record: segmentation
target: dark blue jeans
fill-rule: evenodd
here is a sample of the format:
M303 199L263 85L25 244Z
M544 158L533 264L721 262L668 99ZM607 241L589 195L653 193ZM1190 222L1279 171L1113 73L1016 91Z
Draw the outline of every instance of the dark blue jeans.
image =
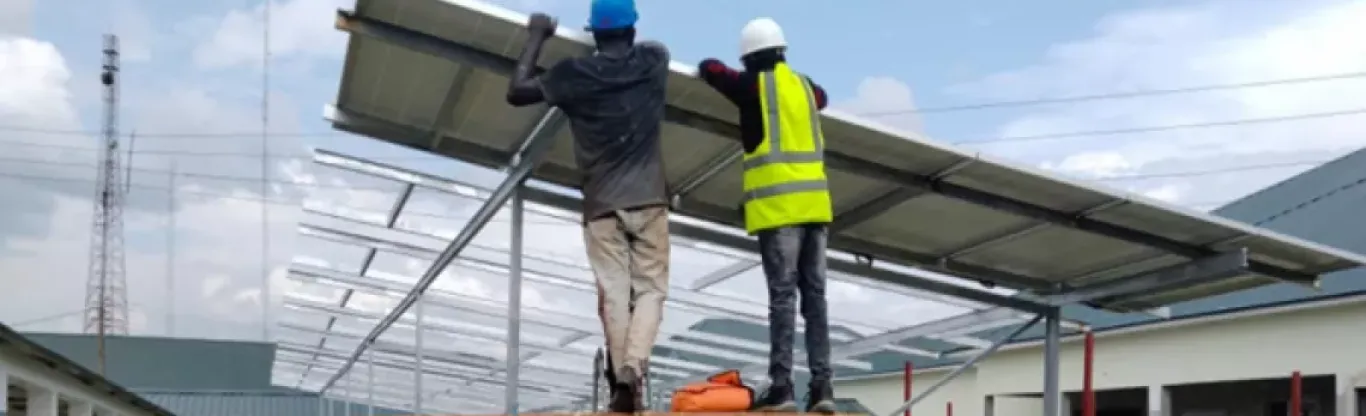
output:
M817 388L829 385L831 381L830 348L826 293L826 262L827 228L824 224L810 224L784 227L757 232L763 268L767 279L769 298L770 339L771 343L769 375L774 384L791 386L797 298L800 293L800 309L805 322L805 344L811 376L811 388Z

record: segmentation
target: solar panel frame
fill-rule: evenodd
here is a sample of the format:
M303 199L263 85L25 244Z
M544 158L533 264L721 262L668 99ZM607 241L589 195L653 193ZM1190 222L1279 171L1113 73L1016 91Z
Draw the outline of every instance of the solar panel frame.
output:
M883 260L949 272L963 277L1036 291L1055 290L1143 273L1131 264L1150 257L1197 258L1243 247L1249 248L1254 274L1239 277L1239 287L1269 283L1268 276L1311 285L1319 274L1362 265L1364 257L1129 194L1092 186L952 148L911 133L899 132L829 109L824 116L832 191L838 212L848 214L897 192L911 196L872 213L832 236L831 247L868 254ZM351 36L337 108L427 133L428 139L366 134L490 167L504 167L541 114L545 106L514 108L502 103L507 71L523 40L522 15L472 0L430 0L398 2L359 1L354 16L339 18L339 28L366 35L355 19L391 26L427 43L399 45L374 36ZM699 179L703 172L717 171L679 197L678 212L731 226L740 225L738 171L734 163L715 169L714 161L735 150L735 111L731 105L693 76L693 69L673 61L666 135L668 180L676 189ZM550 156L532 173L534 178L574 189L580 176L572 162L572 136L561 126ZM582 32L561 28L546 46L541 65L590 52L590 39ZM1166 297L1166 303L1223 293L1225 285ZM465 79L468 91L435 87ZM341 129L360 133L363 129L339 125ZM433 104L454 99L454 105Z

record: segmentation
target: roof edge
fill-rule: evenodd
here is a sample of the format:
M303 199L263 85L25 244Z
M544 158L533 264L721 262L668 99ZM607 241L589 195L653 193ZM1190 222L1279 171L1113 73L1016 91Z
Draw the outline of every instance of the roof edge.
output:
M123 400L134 407L140 408L158 416L176 416L172 412L113 382L107 378L81 365L70 359L47 348L28 338L4 324L0 322L0 345L9 344L15 348L20 355L26 355L53 363L58 368L69 368L68 375L75 378L77 382L84 384L100 392L106 392L115 398Z

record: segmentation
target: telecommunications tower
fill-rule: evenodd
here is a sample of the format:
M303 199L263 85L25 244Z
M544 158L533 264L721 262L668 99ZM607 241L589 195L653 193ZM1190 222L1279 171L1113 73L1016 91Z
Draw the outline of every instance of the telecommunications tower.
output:
M84 325L84 332L98 334L101 371L104 359L104 336L109 333L128 334L128 315L123 238L123 209L125 188L121 183L122 176L118 136L118 80L119 62L117 37L111 34L104 37L104 63L101 78L104 108L101 147L93 214L93 221Z

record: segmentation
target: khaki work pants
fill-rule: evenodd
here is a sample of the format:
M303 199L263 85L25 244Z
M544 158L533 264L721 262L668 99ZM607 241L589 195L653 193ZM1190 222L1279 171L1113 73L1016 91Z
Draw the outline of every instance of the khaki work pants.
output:
M638 376L644 376L658 332L668 288L670 250L668 224L668 209L664 205L627 210L620 210L587 223L584 234L588 257L596 279L599 301L599 315L603 323L610 366L616 380L625 380L628 371Z

